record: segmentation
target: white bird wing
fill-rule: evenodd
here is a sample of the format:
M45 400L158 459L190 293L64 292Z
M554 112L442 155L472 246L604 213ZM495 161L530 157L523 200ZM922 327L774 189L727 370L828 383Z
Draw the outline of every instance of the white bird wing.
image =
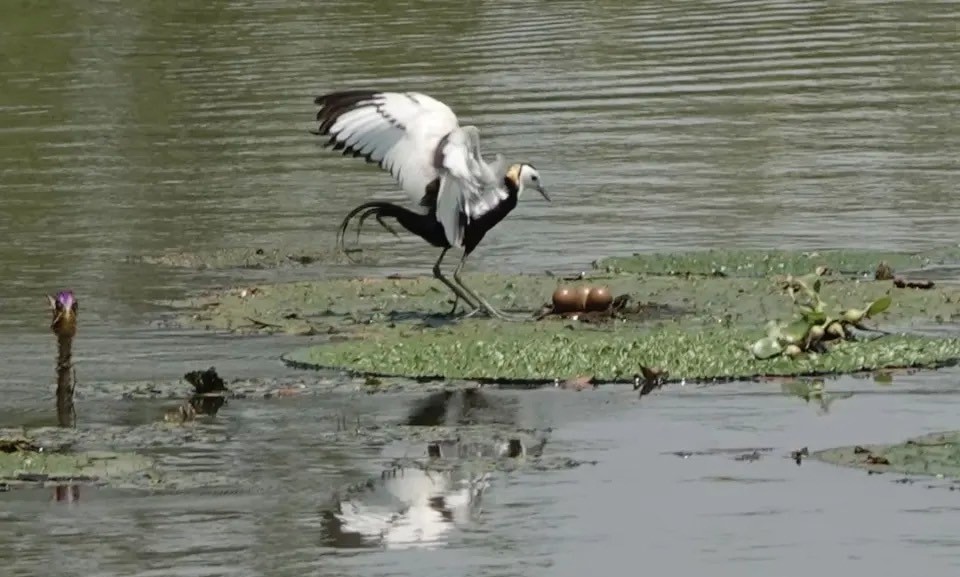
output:
M447 105L429 96L415 92L384 92L353 90L332 93L318 97L315 102L320 108L317 114L319 129L313 133L329 137L327 144L335 150L343 150L343 154L364 157L367 161L376 163L391 174L406 193L416 201L422 201L427 193L427 188L440 177L435 160L437 146L446 135L459 127L457 116Z
M462 246L465 227L471 221L487 213L507 198L507 192L501 185L506 168L506 161L500 154L491 166L484 162L479 149L479 132L476 127L467 126L453 131L445 138L437 152L437 163L441 180L437 200L436 218L443 225L449 244L456 247Z

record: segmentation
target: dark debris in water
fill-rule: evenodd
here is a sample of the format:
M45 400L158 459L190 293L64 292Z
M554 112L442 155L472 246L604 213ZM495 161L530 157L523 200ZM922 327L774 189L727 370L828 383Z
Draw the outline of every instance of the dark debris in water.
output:
M193 392L181 405L165 414L164 420L174 422L183 422L190 421L201 415L210 416L215 416L226 402L226 398L229 393L224 381L213 366L205 370L198 370L189 372L184 375L184 379L193 387Z
M42 450L42 447L26 438L20 437L16 437L12 438L0 438L0 452L4 453L25 452L38 452Z
M223 380L213 366L204 371L193 371L185 374L184 379L194 387L194 393L190 401L198 414L215 415L225 402L225 395L229 392Z
M808 447L803 447L797 450L791 451L790 458L794 460L797 466L801 466L803 458L809 456L809 451Z
M639 396L642 397L657 389L661 388L665 385L669 378L669 372L659 367L648 367L640 364L640 372L634 376L634 390L639 390Z
M702 450L681 450L664 453L685 459L694 456L733 456L733 459L739 461L750 461L759 460L761 455L776 450L772 447L747 447L745 448L718 448Z

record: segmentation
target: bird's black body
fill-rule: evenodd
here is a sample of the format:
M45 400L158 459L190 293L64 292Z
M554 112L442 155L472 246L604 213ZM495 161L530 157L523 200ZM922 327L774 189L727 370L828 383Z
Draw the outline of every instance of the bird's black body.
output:
M467 224L464 231L464 255L469 255L483 239L486 233L506 217L518 205L518 184L509 178L504 178L504 184L508 194L506 198L496 205L490 210Z
M338 233L338 241L342 249L343 237L352 220L359 216L359 227L367 218L374 217L388 230L393 232L381 219L388 218L395 220L400 226L438 248L451 248L442 226L435 216L436 200L434 195L433 202L428 204L428 213L419 213L392 203L381 201L367 202L355 208L348 213L340 225ZM487 233L508 215L518 204L518 186L512 179L504 178L504 185L508 195L506 199L497 204L494 208L468 223L465 228L463 249L465 256L472 253Z

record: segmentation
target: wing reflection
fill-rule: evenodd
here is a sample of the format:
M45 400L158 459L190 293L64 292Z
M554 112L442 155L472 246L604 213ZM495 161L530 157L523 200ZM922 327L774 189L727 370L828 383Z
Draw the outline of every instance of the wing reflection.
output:
M478 511L483 492L489 485L489 475L465 476L452 471L429 470L416 466L400 467L384 472L381 479L373 479L351 492L323 515L328 545L339 548L380 547L394 549L439 547L446 543L446 537L455 527L467 525Z

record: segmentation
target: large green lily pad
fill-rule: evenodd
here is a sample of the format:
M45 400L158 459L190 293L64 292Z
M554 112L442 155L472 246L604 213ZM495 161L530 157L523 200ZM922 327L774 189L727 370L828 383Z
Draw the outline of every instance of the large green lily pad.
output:
M960 431L934 433L914 438L899 443L882 445L862 445L832 448L811 453L809 457L837 465L860 468L876 472L889 472L910 475L939 476L954 478L960 478Z
M655 275L683 275L687 274L750 277L761 277L779 274L805 275L819 266L825 266L844 275L872 275L880 262L885 262L896 271L914 270L932 266L960 266L960 247L954 246L917 253L901 253L881 251L855 250L792 251L774 250L767 251L745 250L713 250L678 253L637 253L631 256L604 258L594 264L595 268L612 272L622 272Z
M572 331L563 321L517 324L488 321L467 321L447 328L395 328L361 340L326 344L298 350L284 356L284 361L300 367L339 368L362 374L475 380L545 382L586 374L601 382L632 381L642 365L658 367L669 372L669 380L703 381L748 379L758 376L836 374L893 367L936 367L960 361L960 339L942 339L905 334L838 343L827 354L758 360L745 347L759 336L758 331L732 327L714 326L691 329L670 322L657 327L624 326L602 330L579 327Z

